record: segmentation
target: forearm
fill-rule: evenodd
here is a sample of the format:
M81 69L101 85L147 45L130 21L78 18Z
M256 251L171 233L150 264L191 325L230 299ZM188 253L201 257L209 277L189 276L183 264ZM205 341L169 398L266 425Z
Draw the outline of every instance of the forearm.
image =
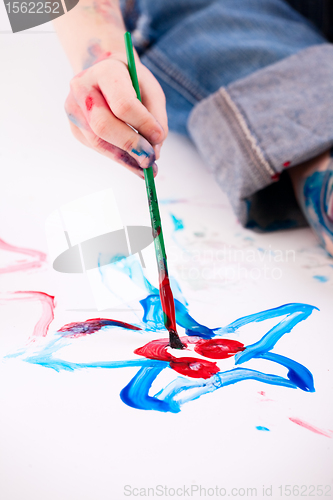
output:
M125 53L124 39L123 36L126 31L121 12L118 0L80 0L78 5L65 15L55 20L54 23L57 33L72 66L75 74L90 66L96 62L105 58L114 53Z
M81 143L116 161L144 179L143 169L152 165L155 175L157 171L155 160L159 155L159 149L165 139L168 129L164 94L159 84L147 68L137 59L137 70L142 102L138 101L128 70L124 38L125 28L118 0L81 0L77 6L55 22L55 27L76 75L71 79L69 93L65 103L65 108L73 134Z

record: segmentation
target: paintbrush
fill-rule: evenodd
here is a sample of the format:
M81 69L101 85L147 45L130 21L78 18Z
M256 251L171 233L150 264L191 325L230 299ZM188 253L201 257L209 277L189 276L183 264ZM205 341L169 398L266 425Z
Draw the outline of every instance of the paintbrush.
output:
M167 260L162 229L158 203L152 166L143 169L149 206L150 216L154 241L155 251L158 269L160 298L163 312L164 323L169 333L169 343L171 348L180 349L184 348L176 329L175 308L173 295L171 290L168 273ZM142 102L140 92L137 75L132 42L130 33L126 32L124 36L127 56L128 68L132 83L138 99Z

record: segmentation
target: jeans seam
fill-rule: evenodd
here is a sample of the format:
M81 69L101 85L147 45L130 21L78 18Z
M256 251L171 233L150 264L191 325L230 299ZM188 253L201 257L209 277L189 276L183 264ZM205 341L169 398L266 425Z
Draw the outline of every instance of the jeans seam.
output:
M144 55L154 67L158 70L159 75L162 79L176 90L192 104L196 104L208 95L195 85L174 66L169 61L162 52L155 48L146 52Z
M244 141L241 134L239 130L239 126L236 120L234 115L226 105L226 103L221 101L222 100L217 100L217 105L220 109L222 115L227 122L229 128L236 140L239 148L242 152L244 159L244 169L246 165L253 165L253 168L247 168L247 172L252 179L252 185L255 186L254 191L259 190L259 184L258 177L255 172L259 172L260 178L262 181L262 171L258 167L256 159L253 154L253 152L249 145L248 141ZM244 197L240 195L240 199L244 199ZM218 176L218 169L215 169ZM248 192L247 197L249 194L253 194Z
M237 135L242 137L241 142L247 144L246 148L249 152L249 146L252 153L252 157L255 165L260 172L262 172L262 168L260 166L269 174L270 178L275 175L276 172L274 171L265 158L263 152L258 144L257 140L251 132L246 122L244 117L236 104L232 99L230 95L224 87L219 88L219 94L222 98L224 102L229 109L229 114L233 116L234 120L237 124Z

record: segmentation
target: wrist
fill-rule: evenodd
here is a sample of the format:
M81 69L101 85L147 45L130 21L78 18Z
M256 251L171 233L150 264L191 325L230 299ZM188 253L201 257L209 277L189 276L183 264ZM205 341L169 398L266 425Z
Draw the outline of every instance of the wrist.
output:
M126 30L119 5L117 0L111 0L107 2L102 0L80 0L77 7L53 22L61 42L67 54L75 74L76 74L96 63L99 58L106 59L108 53L122 53L126 55L124 41L124 34Z

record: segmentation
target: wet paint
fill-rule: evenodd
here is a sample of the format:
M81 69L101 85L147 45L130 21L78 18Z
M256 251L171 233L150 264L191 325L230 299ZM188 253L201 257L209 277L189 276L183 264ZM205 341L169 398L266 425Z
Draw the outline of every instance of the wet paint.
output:
M66 325L53 335L47 345L43 345L39 351L23 355L24 361L53 369L57 371L93 368L121 368L137 366L139 371L121 393L121 399L130 406L147 410L166 411L175 413L179 412L184 404L216 390L246 380L255 380L262 383L311 392L315 391L312 375L308 369L292 359L270 352L282 336L288 333L301 321L305 320L315 308L305 304L289 304L244 317L218 329L216 346L223 346L223 356L227 345L228 356L235 360L233 369L223 371L223 362L226 357L218 359L218 363L202 358L194 358L189 351L190 345L201 355L203 345L210 346L200 335L200 330L197 336L181 337L185 349L179 351L177 356L167 347L168 339L157 339L135 350L135 359L120 361L109 361L74 363L57 357L56 353L63 347L85 334L94 335L102 328L110 328L114 331L142 328L113 320L104 319ZM249 345L241 344L237 341L230 343L230 339L224 339L221 335L235 332L244 325L279 317L283 318L256 343ZM152 384L161 372L169 367L181 375L153 395L148 394ZM261 358L271 362L268 373L238 366L254 358ZM287 372L285 377L271 373L274 363L285 367ZM148 331L143 320L142 327Z
M41 344L35 343L33 349L29 345L18 352L8 355L7 359L20 357L23 361L52 369L56 371L71 371L83 369L111 369L131 367L139 367L138 371L120 394L122 401L133 408L166 412L178 413L184 404L194 401L204 395L233 384L246 380L309 392L315 392L312 374L306 367L294 360L276 353L276 346L283 336L291 333L294 327L309 317L316 308L308 304L292 303L239 318L224 327L210 328L197 322L189 313L187 302L178 286L174 286L176 296L175 303L176 325L185 329L185 335L181 338L183 349L175 351L168 346L168 338L156 339L136 349L133 355L134 359L115 361L74 362L62 359L59 353L62 348L79 341L80 338L95 335L101 330L110 329L110 334L129 331L144 332L155 332L160 329L163 310L157 290L144 276L141 267L134 264L138 262L132 257L127 262L121 261L114 264L115 268L127 275L148 294L141 302L143 313L141 323L135 325L108 318L93 318L83 322L75 322L65 325L53 334L49 332L49 325L53 318L54 298L41 292L18 292L15 298L19 297L25 300L39 300L43 308L41 316L34 329L33 338L46 337ZM229 335L238 334L243 326L276 318L276 324L254 343L248 344L231 339ZM178 374L172 381L151 393L152 384L157 387L159 373L169 369ZM262 359L266 361L267 371L258 371L246 367L246 363L254 359ZM285 368L285 376L272 374L275 365ZM303 423L303 427L313 430L311 426ZM290 419L301 426L299 419ZM100 267L100 273L105 272L105 267ZM222 368L228 358L228 367ZM230 370L230 358L234 365Z
M168 361L170 368L183 375L193 378L201 378L205 379L209 378L220 370L215 363L186 355L191 353L190 351L186 351L187 344L186 343L187 339L183 337L180 339L182 343L184 356L180 358L174 356L171 352L167 350L169 347L169 339L160 339L151 342L142 347L135 350L134 353L145 357L149 359L154 359L162 361Z
M139 327L123 322L115 320L102 318L97 318L93 319L89 319L84 322L76 322L65 325L58 331L65 337L72 338L77 338L95 333L101 329L108 326L116 326L127 329L136 330L142 330Z
M204 340L202 339L197 342L195 347L195 351L199 354L208 358L215 359L226 359L232 356L241 351L246 350L243 344L237 341L228 339L216 339Z

